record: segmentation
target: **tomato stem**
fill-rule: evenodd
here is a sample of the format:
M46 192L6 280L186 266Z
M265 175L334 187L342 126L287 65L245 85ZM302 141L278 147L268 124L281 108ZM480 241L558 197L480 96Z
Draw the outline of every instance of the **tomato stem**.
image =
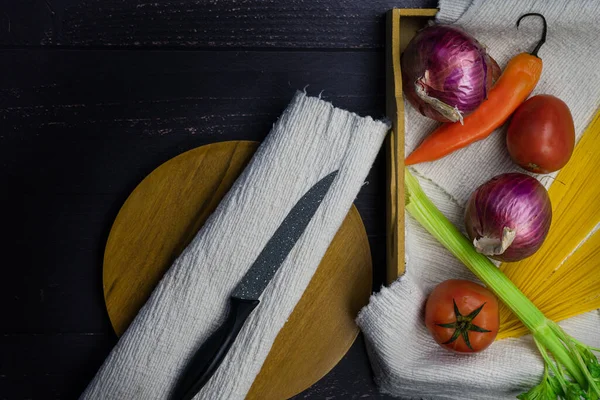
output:
M455 316L455 321L451 323L436 324L439 326L445 328L456 329L451 337L452 338L441 344L450 344L459 338L457 337L462 337L465 343L470 350L473 350L469 337L469 331L473 331L482 333L491 332L491 331L478 326L472 322L482 310L486 303L485 302L479 307L466 316L462 315L456 303L455 299L453 299L453 305Z
M591 352L591 348L577 342L563 331L557 324L547 318L516 286L512 281L485 256L477 252L467 238L440 212L423 191L417 179L405 168L405 210L455 256L461 261L499 297L532 333L537 343L553 356L556 364L549 363L552 371L560 374L563 366L573 380L566 389L570 391L574 385L600 397L600 377L595 376L600 372L600 365ZM547 364L549 358L544 357ZM547 355L544 351L541 356ZM544 381L539 385L545 385Z

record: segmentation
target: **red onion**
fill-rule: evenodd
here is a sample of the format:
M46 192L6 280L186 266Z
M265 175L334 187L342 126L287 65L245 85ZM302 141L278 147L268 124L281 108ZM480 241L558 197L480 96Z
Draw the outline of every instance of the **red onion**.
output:
M466 230L477 251L499 261L514 262L530 256L538 250L547 236L551 223L552 215L551 204L546 189L533 177L519 173L507 173L495 177L477 188L470 198L466 209L465 218Z
M402 55L401 63L404 92L410 103L423 115L442 122L457 122L473 111L485 100L490 89L501 73L499 66L487 53L485 47L469 34L453 25L429 25L417 33L409 43Z

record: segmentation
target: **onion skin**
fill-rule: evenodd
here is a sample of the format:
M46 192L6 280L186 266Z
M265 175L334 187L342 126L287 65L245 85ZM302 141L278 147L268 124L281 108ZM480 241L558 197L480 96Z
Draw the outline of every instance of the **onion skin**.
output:
M473 242L478 252L482 253L498 261L513 262L521 260L532 255L539 249L546 237L550 227L552 218L552 208L547 191L534 177L519 173L507 173L495 177L475 190L468 202L465 214L465 225L468 236ZM504 247L501 242L507 232L506 228L515 232L514 239ZM485 245L494 242L499 246L492 250L490 246Z
M404 94L411 104L423 115L441 122L457 122L476 109L485 99L494 82L499 78L501 71L497 63L488 55L484 46L463 30L454 26L440 24L429 26L418 32L408 45L402 55L401 63Z

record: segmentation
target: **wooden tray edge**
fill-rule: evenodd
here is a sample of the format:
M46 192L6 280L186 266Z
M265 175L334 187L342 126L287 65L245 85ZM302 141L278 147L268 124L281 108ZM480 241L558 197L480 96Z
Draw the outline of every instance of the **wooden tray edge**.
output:
M390 284L405 272L404 189L404 109L400 63L401 43L402 36L411 33L403 31L401 21L413 18L434 17L439 9L393 9L386 14L386 112L392 123L392 129L386 141L386 183L387 191L386 214L386 261L387 265L386 274L386 284Z

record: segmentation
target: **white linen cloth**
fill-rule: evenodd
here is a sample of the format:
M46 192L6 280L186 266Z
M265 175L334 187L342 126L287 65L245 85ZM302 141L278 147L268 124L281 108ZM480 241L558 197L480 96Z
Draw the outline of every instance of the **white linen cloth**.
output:
M193 353L220 324L226 313L230 294L295 203L319 180L335 170L339 172L313 218L261 297L259 305L251 314L219 369L195 399L242 399L246 396L276 337L301 297L335 234L346 216L369 171L389 128L389 124L341 110L322 100L298 92L234 185L192 242L170 268L126 332L121 338L83 394L81 399L166 399Z
M510 399L539 383L543 372L543 361L537 352L530 336L498 341L482 353L465 357L449 353L433 342L424 325L423 308L427 296L439 282L452 278L477 280L472 274L407 214L406 219L406 274L388 288L383 288L360 313L357 321L365 336L375 379L381 391L401 398L436 399ZM581 135L600 104L600 23L600 2L593 0L572 1L516 0L441 0L436 18L438 22L459 25L488 47L489 52L503 68L512 56L524 51L531 51L541 36L542 24L538 17L524 18L518 30L515 25L521 15L531 12L541 12L548 21L548 38L539 53L544 65L541 79L532 95L545 93L560 97L570 108L574 119L577 137ZM472 191L490 178L501 173L519 170L511 161L505 147L505 129L499 129L488 138L437 161L414 166L415 173L429 197L452 222L464 232L464 207ZM600 347L600 314L595 311L560 323L568 333L590 345ZM406 154L410 153L438 123L422 116L406 102ZM553 182L550 176L537 176L547 188Z

